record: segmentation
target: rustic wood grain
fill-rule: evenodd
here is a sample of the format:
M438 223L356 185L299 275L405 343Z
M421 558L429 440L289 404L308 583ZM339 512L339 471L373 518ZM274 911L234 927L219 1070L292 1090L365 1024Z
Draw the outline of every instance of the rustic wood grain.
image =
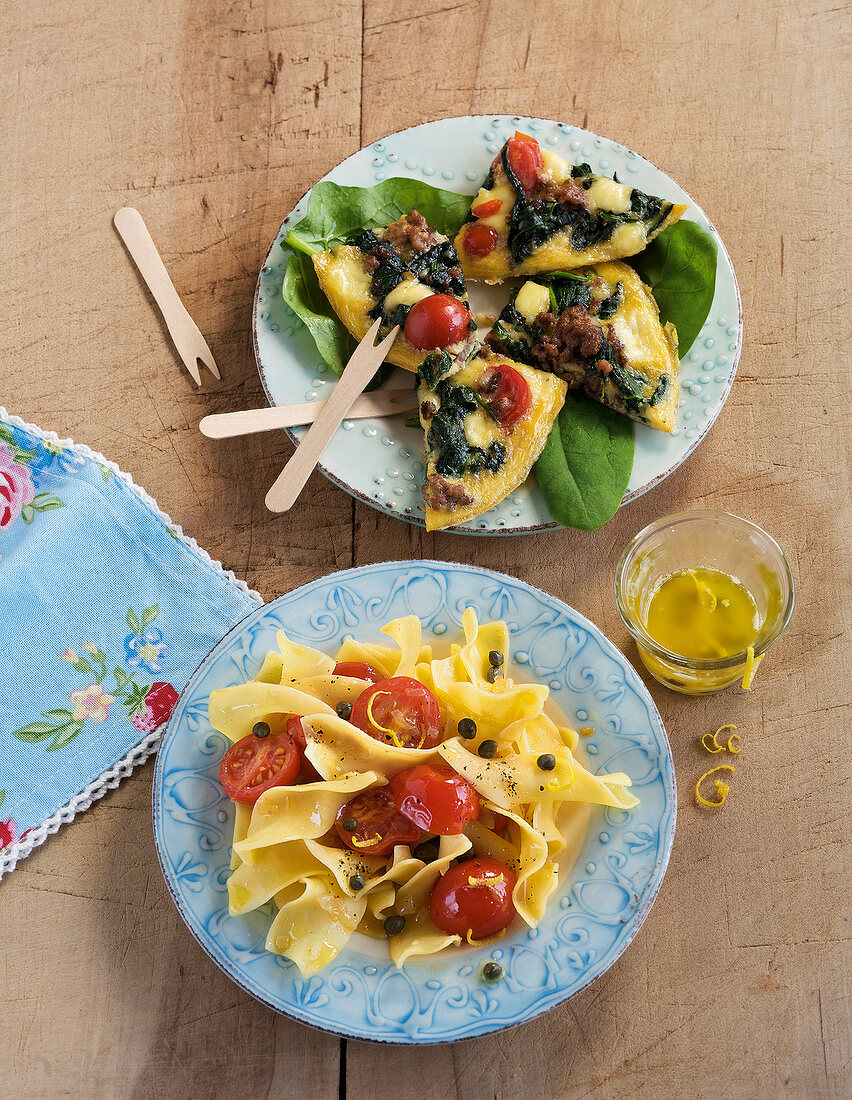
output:
M0 891L3 967L0 1094L19 1097L337 1096L360 1100L385 1097L840 1097L850 1093L848 644L849 608L848 341L840 313L851 268L842 244L847 179L843 37L849 16L835 4L719 0L701 6L618 0L612 4L464 0L427 10L412 0L270 4L183 0L31 5L16 0L4 6L0 75L4 144L0 181L2 400L14 413L99 448L131 473L188 532L268 598L339 567L392 558L437 557L503 569L559 595L594 620L636 660L611 598L613 568L623 544L650 519L689 506L726 508L767 526L791 557L799 603L789 632L760 668L754 690L694 701L651 686L671 737L681 802L675 848L663 889L633 947L593 986L541 1020L492 1037L424 1050L345 1043L276 1017L231 985L194 943L168 898L152 847L149 764L21 864ZM422 532L354 502L317 474L286 518L266 514L262 497L290 450L275 435L211 442L195 430L201 415L255 406L263 400L248 339L251 301L258 268L283 214L312 182L348 153L392 130L449 114L517 111L585 125L643 152L682 183L720 229L740 280L747 336L736 384L714 430L680 470L593 535L567 531L521 539L483 540ZM123 204L140 208L183 300L210 343L224 380L193 387L110 223ZM696 808L690 789L706 762L695 742L724 721L737 722L745 742L728 805L717 816Z

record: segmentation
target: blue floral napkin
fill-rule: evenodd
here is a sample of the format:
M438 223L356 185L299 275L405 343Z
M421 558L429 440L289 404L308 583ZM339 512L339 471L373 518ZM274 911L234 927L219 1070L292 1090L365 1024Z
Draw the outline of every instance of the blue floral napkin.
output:
M215 562L164 515L151 498L113 464L96 453L21 422L0 410L0 875L129 772L157 747L158 732L194 669L231 626L262 602L261 597Z

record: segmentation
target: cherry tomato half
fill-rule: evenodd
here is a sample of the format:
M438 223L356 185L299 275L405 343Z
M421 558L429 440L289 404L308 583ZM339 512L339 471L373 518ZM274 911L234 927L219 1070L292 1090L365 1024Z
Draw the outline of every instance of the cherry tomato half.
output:
M485 396L491 411L502 427L509 429L528 411L532 403L530 388L526 380L520 372L506 364L501 364L490 369L490 377L482 387L482 392Z
M295 781L301 766L301 753L290 734L282 730L260 738L251 733L230 747L223 758L219 770L219 778L227 794L236 802L253 804L263 792L273 787L290 785Z
M478 206L472 207L471 212L476 218L486 218L494 215L498 213L502 207L503 203L501 199L491 199L479 204Z
M342 676L371 681L374 684L383 678L383 674L366 662L350 661L348 662L339 662L334 666L333 675L338 676Z
M503 862L489 858L474 858L459 863L450 868L434 886L430 901L430 915L435 927L449 935L458 934L464 939L481 940L495 935L509 926L516 915L512 893L517 881L515 873Z
M404 329L405 338L412 347L421 350L443 349L463 339L468 334L471 315L463 302L449 294L432 294L416 303L409 312L406 319Z
M440 740L440 715L438 703L431 691L415 679L408 677L394 677L380 681L365 689L357 698L353 706L350 722L358 728L378 740L401 748L433 748Z
M474 257L483 258L488 255L497 247L498 235L494 227L477 222L468 225L464 231L463 245L466 252Z
M360 793L342 807L337 816L335 826L338 835L347 847L358 853L372 855L389 855L397 844L417 844L422 832L413 822L399 812L391 792L386 788L379 788Z
M286 730L303 754L307 744L306 734L300 716L291 716L286 722ZM302 755L300 768L297 779L297 783L308 783L322 781L323 777L313 766L306 756Z
M526 192L530 192L534 187L539 177L539 172L543 165L540 148L536 140L519 132L515 132L513 138L509 139L507 152L509 164Z
M389 785L399 811L425 831L440 835L455 835L461 833L468 822L477 818L480 810L480 800L476 789L448 765L421 764L401 772L390 779Z

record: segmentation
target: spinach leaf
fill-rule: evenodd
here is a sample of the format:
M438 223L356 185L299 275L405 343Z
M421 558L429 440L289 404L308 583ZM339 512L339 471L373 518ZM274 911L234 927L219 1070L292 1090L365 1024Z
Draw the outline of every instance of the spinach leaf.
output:
M453 364L453 359L449 352L445 350L440 352L436 351L428 354L418 368L418 378L425 382L430 389L435 389L439 381L451 371Z
M436 188L424 182L402 178L392 178L370 188L346 187L325 180L316 184L311 192L305 217L292 228L286 237L285 246L310 254L323 251L350 238L354 234L366 228L386 225L416 208L429 224L448 237L454 237L467 217L470 205L470 197Z
M432 418L427 437L427 445L438 452L435 468L438 474L444 476L462 476L465 472L498 471L505 462L507 455L505 446L498 441L492 441L486 450L469 444L464 429L464 420L468 413L476 409L480 402L475 392L465 386L453 386L447 381L438 383L437 392L442 405Z
M534 471L551 516L565 526L589 531L599 528L614 515L622 501L632 470L634 454L633 425L630 420L595 402L589 401L569 393L564 406L549 435Z
M617 311L623 299L623 284L619 281L612 295L602 302L599 307L597 316L601 321L611 319Z
M551 290L551 303L555 306L554 313L559 314L571 306L580 305L587 308L589 304L591 295L590 288L591 276L581 275L570 272L561 272L557 271L539 279Z
M466 289L464 278L462 274L458 255L451 241L437 243L424 252L414 253L408 265L409 269L419 280L439 293L446 293L461 297Z
M677 328L679 340L678 356L683 359L696 339L710 311L715 291L717 250L715 242L710 234L695 222L681 220L668 228L646 247L644 251L627 260L651 289L660 309L661 323L673 322Z
M294 252L289 254L282 287L282 297L308 329L315 342L320 355L336 374L341 374L354 350L356 342L338 319L326 297L321 290L310 257L302 253Z

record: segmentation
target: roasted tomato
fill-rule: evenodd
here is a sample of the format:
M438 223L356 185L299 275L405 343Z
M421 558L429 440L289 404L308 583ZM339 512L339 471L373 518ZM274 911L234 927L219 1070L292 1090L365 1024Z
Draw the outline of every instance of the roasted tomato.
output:
M416 679L405 677L394 677L377 682L363 691L354 703L350 720L353 725L380 741L403 748L433 748L440 740L440 715L438 703L434 695Z
M435 927L449 935L456 934L469 941L486 939L504 930L510 925L516 914L511 894L517 882L516 874L504 863L492 858L473 858L452 866L434 886L430 901L430 915Z
M515 369L507 364L501 364L489 369L487 374L480 384L482 393L489 405L490 410L503 428L510 429L530 409L532 402L530 388L525 378Z
M538 180L540 171L543 166L543 161L540 148L537 141L532 137L516 131L513 138L509 139L507 153L509 164L525 192L531 192Z
M449 294L432 294L416 303L410 310L406 319L404 329L405 338L411 346L420 350L430 350L443 349L464 339L468 332L471 319L470 313L463 302Z
M420 828L398 811L392 793L385 787L362 792L342 807L337 816L335 826L338 836L349 849L362 854L383 856L391 853L396 844L414 845L419 841L421 834Z
M478 222L467 225L464 231L463 247L471 255L478 258L483 258L490 254L497 246L499 237L494 227Z
M219 778L226 792L233 801L250 804L254 803L264 791L276 786L285 786L294 783L299 773L302 760L301 754L292 736L285 729L273 733L266 722L257 722L254 730L265 729L266 733L259 735L251 733L230 747L223 758L219 770Z
M491 199L483 202L476 206L472 207L471 212L476 218L486 218L495 215L501 210L503 203L501 199Z
M352 661L348 662L339 662L334 666L333 675L349 677L359 679L368 680L375 683L383 678L383 674L367 663L365 662Z
M389 785L399 811L426 832L442 835L455 835L461 833L468 822L478 817L480 808L479 796L475 788L448 765L421 764L401 772L391 778Z

